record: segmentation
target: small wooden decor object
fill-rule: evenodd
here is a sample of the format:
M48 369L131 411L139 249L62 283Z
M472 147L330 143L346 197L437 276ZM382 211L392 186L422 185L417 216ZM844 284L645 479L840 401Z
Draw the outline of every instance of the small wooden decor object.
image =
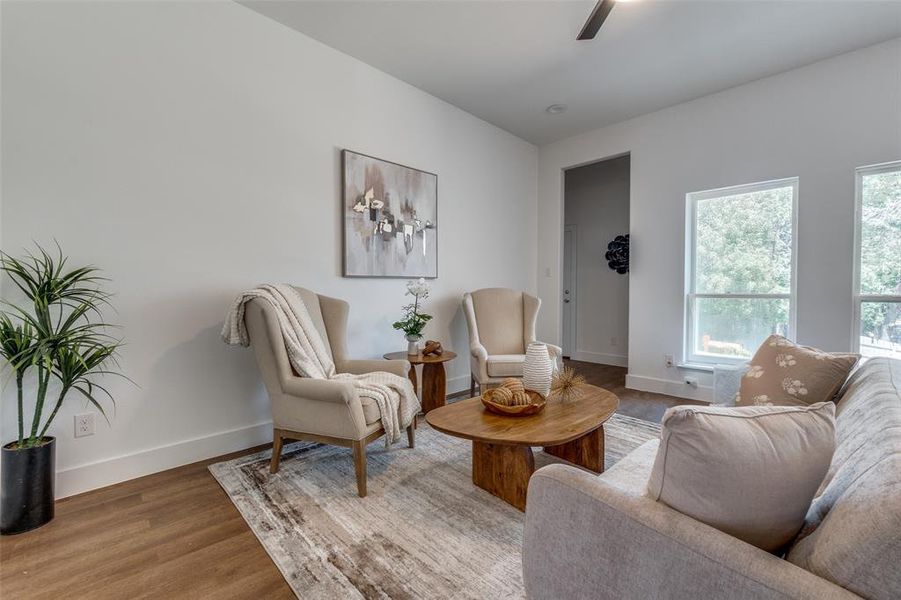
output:
M444 351L442 346L440 342L433 340L427 340L424 348L422 354L425 356L431 355L440 356L442 355Z
M546 404L544 396L537 392L524 389L522 382L518 379L508 378L498 387L486 391L481 397L482 403L487 410L496 414L514 416L525 416L537 414L543 410Z

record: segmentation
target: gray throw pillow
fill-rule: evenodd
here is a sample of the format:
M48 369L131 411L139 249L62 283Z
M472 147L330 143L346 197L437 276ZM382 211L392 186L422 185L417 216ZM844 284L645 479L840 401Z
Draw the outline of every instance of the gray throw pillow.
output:
M725 407L681 406L668 409L663 419L660 444L648 485L650 497L700 521L767 551L778 551L791 541L802 527L809 506L829 467L834 450L834 404L830 402L800 407L781 406Z

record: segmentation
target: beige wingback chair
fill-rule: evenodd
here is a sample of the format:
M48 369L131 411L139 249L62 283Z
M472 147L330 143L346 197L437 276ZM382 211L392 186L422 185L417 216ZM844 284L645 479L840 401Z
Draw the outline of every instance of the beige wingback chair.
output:
M486 288L464 294L463 308L469 330L471 361L471 395L475 395L475 383L479 384L480 389L487 384L496 384L508 377L522 377L526 348L530 342L535 342L535 327L541 300L524 292L503 288ZM547 344L550 357L559 365L563 352L558 346Z
M255 298L245 308L245 323L265 385L271 400L273 424L273 448L270 472L277 473L283 439L289 439L319 442L352 448L359 496L366 497L366 459L365 448L368 443L384 434L377 405L372 399L359 397L351 382L299 377L291 366L277 319L270 304ZM337 372L359 374L377 371L390 372L406 378L410 366L407 360L348 360L346 346L346 329L349 306L345 301L320 295L302 288L295 288L300 293L313 321L334 361ZM414 423L407 430L409 447L414 447Z

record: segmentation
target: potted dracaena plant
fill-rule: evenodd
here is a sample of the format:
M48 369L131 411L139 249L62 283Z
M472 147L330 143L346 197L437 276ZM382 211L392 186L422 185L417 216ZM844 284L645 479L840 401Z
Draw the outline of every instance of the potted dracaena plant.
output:
M19 259L0 253L0 268L24 296L19 302L5 302L0 314L0 354L12 372L16 382L17 438L2 446L2 490L0 494L0 534L13 534L31 530L50 521L54 514L55 438L47 434L65 399L78 396L93 406L109 421L103 403L114 403L112 395L95 380L99 375L118 374L115 353L121 342L109 334L110 326L102 321L101 309L108 305L110 295L99 288L103 279L93 266L68 269L61 249L53 256L38 245L38 252Z

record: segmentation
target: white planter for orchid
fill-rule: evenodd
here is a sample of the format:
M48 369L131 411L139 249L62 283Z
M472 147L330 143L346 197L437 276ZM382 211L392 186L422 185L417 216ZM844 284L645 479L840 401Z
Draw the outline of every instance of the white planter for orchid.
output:
M408 346L407 353L410 356L415 356L419 354L419 343L422 338L422 335L407 335L405 337L408 342Z
M540 342L533 342L528 345L523 368L523 384L526 389L535 391L547 398L550 390L550 384L554 369L554 364L549 355L547 345Z

